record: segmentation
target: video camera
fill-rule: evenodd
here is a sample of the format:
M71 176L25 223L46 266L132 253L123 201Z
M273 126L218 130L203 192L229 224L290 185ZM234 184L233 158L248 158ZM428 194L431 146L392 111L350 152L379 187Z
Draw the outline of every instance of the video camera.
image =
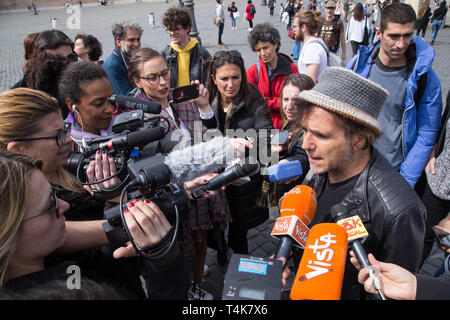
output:
M120 110L130 110L132 111L117 114L112 125L113 135L95 138L85 143L84 153L72 153L66 164L66 169L75 175L82 185L96 185L101 189L93 191L96 198L103 200L111 199L120 195L120 204L105 211L106 221L103 227L111 246L115 249L130 241L138 253L148 259L159 259L169 251L174 243L177 234L179 223L179 214L188 208L189 199L183 187L176 184L170 184L170 172L164 164L164 156L159 153L139 158L143 147L153 142L161 140L170 130L169 120L161 116L155 116L145 119L144 111L151 113L160 113L161 105L153 102L124 96L114 95L108 100ZM157 246L143 250L136 245L129 231L122 212L125 210L124 197L128 191L128 199L138 198L142 200L148 199L157 204L170 223L175 226ZM92 182L87 182L86 170L98 150L105 151L114 157L118 173L105 179ZM109 189L102 188L99 184L117 176L122 181L119 185ZM167 122L167 129L159 125L161 118ZM166 250L160 254L151 254L160 251L171 241Z

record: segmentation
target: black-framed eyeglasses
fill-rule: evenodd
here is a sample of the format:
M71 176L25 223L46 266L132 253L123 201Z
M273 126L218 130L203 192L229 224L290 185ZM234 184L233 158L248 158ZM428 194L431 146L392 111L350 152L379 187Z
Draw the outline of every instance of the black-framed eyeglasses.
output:
M31 141L36 140L51 139L55 139L57 146L60 146L64 144L66 140L67 135L70 131L71 127L71 123L65 123L64 125L64 129L59 129L56 134L57 135L51 136L43 137L27 138L23 138L13 140L15 141Z
M50 194L50 198L52 202L52 204L50 208L39 214L22 220L22 221L26 221L41 216L45 214L53 214L53 212L58 220L60 218L59 207L58 196L57 198L56 190L52 190L52 193Z
M227 51L219 50L221 51L217 51L214 55L214 58L220 58L228 55L234 57L242 58L240 52L236 50Z
M160 80L160 77L162 77L166 82L169 78L170 74L170 70L168 69L166 69L159 73L153 73L149 75L146 77L138 77L138 78L147 80L150 84L158 84Z

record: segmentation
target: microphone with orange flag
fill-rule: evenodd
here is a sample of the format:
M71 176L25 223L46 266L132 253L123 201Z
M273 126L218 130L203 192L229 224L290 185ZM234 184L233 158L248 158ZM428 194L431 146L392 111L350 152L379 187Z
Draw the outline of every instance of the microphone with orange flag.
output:
M310 230L308 228L315 214L317 203L317 198L315 192L311 187L304 185L298 185L285 194L280 207L280 216L274 225L271 235L280 239L280 241L275 254L275 259L282 257L288 258L293 245L304 248Z
M347 232L343 227L334 223L323 223L312 226L305 248L301 262L294 280L293 286L291 291L290 298L294 300L340 300L343 278L345 269L347 250Z

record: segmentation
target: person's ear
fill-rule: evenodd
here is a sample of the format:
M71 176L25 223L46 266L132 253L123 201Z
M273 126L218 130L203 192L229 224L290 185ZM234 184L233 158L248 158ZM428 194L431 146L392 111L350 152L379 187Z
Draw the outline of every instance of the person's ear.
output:
M121 40L117 39L115 39L115 44L121 49L122 49L122 45Z
M367 138L365 134L361 132L353 134L352 141L352 146L355 151L358 150L362 150L367 148L368 142Z
M20 154L24 154L24 150L25 148L23 142L19 141L12 141L7 144L6 149L7 151Z
M382 33L380 28L375 28L375 34L378 40L381 40L382 38Z
M69 111L74 112L73 107L76 104L73 101L68 98L65 101L67 108L68 106Z

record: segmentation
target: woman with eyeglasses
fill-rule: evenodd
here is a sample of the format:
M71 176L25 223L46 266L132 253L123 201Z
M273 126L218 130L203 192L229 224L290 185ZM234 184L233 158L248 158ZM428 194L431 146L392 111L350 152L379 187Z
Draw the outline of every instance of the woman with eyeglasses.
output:
M199 98L195 99L195 103L191 101L185 101L177 103L173 103L173 88L170 88L170 71L162 54L150 48L141 48L131 59L129 63L129 77L135 83L136 87L130 94L136 98L153 101L161 104L162 110L159 115L165 117L169 121L172 137L179 136L185 141L202 141L201 119L196 105L209 105L208 96L205 87L197 81L191 82L199 86ZM209 199L199 200L189 209L189 217L183 221L182 236L184 251L190 264L192 286L190 292L193 297L211 296L197 286L203 282L204 267L206 255L207 232L215 225L224 228L225 223L231 221L228 203L224 192L220 191L218 195ZM167 126L166 122L161 122L162 125Z
M69 207L68 203L58 198L51 185L41 171L42 161L17 154L0 151L0 174L3 180L0 186L0 255L0 298L31 299L186 299L187 276L182 258L176 246L172 248L169 254L150 267L140 272L130 267L126 267L124 258L133 256L135 252L131 245L115 250L113 259L109 261L101 258L102 252L93 248L93 242L90 246L72 245L92 236L92 231L74 227L64 217ZM155 204L137 200L124 216L134 239L139 247L144 248L158 244L172 227ZM83 253L97 263L85 264L75 261L66 254ZM147 282L145 293L140 278L141 272ZM105 233L96 244L106 243ZM58 260L54 258L66 253ZM121 266L112 262L123 262Z
M256 87L248 82L243 59L238 51L218 51L213 58L206 62L207 90L209 94L209 104L204 106L198 105L204 126L209 129L218 129L222 135L231 134L239 136L239 132L243 132L251 139L257 139L251 143L263 149L269 146L270 130L274 128L267 103ZM248 254L247 231L265 221L268 217L268 209L254 207L264 178L259 173L250 177L250 181L240 186L231 184L225 189L230 206L233 222L229 224L228 245L237 253ZM266 134L264 141L258 141L262 134ZM265 152L260 149L258 153L258 157ZM253 154L251 149L249 154Z
M56 190L59 197L69 202L71 206L66 215L68 220L93 220L102 219L105 202L95 199L80 185L75 177L64 169L69 153L69 149L71 142L70 135L71 125L64 122L56 99L41 91L25 88L19 88L3 92L0 96L0 149L18 153L34 157L42 161L42 171Z

